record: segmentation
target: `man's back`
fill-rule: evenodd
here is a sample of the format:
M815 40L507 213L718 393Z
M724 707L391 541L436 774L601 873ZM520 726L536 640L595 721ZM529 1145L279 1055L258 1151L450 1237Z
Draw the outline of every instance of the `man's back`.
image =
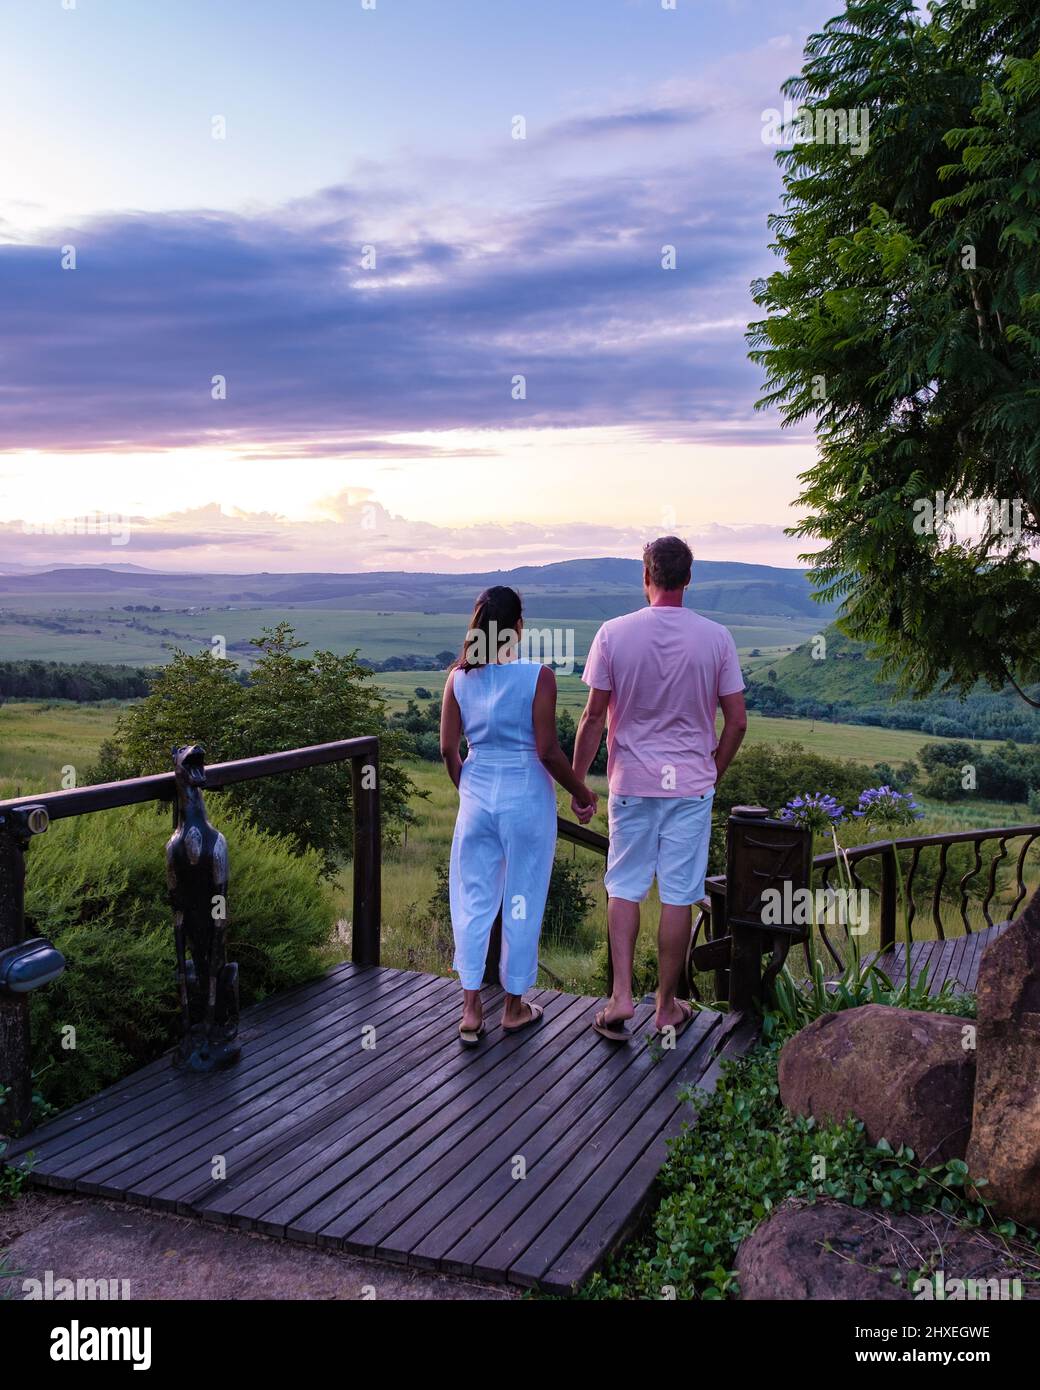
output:
M735 643L727 629L686 608L658 604L606 622L596 635L584 668L583 681L592 688L610 691L607 739L609 784L612 794L665 797L700 796L715 785L715 718L719 698L744 689Z

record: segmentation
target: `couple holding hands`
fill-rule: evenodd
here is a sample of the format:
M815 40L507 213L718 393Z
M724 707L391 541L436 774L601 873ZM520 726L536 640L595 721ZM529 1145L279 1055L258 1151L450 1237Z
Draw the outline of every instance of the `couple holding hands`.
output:
M517 1032L537 1024L543 1011L522 998L536 983L539 939L558 833L555 781L571 794L572 811L583 825L597 812L597 796L584 782L607 725L609 850L605 878L614 984L612 996L593 1021L596 1032L615 1043L628 1042L633 1011L632 966L642 903L656 876L661 907L655 1026L680 1032L692 1018L692 1006L676 997L692 924L692 905L703 897L715 785L740 746L746 729L744 686L735 644L727 629L682 606L694 562L688 545L670 535L647 544L643 554L646 607L602 624L593 641L582 674L589 693L569 763L557 739L555 674L550 666L518 657L523 621L520 595L503 585L489 588L478 597L462 655L447 676L441 714L441 753L460 798L448 876L457 969L464 993L460 1040L476 1047L485 1029L480 992L492 925L502 908L501 984L505 994L502 1031ZM721 707L725 723L716 737L716 712ZM469 748L464 761L459 750L463 736Z

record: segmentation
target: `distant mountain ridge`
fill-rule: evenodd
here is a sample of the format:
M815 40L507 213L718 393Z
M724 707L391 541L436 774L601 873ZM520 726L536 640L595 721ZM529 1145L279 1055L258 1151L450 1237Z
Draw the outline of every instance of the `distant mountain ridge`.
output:
M537 619L580 618L603 620L638 607L642 599L642 566L638 559L604 557L458 574L401 571L222 574L179 574L145 570L129 566L57 566L32 573L0 574L0 599L51 593L103 596L132 591L140 602L232 603L426 612L468 612L478 591L496 583L520 589L529 615ZM816 603L805 571L738 562L700 561L695 563L689 605L723 619L778 617L825 624L835 607Z

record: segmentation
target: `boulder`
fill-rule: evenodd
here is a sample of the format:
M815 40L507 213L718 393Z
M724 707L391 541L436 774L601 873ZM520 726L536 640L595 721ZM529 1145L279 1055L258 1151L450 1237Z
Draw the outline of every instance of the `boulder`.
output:
M1035 1253L1026 1246L973 1229L962 1228L941 1213L906 1213L853 1207L827 1198L811 1204L792 1199L780 1207L741 1244L735 1262L742 1300L997 1300L1040 1298L1040 1288L1033 1273Z
M778 1063L781 1102L794 1114L841 1122L851 1115L864 1123L866 1135L873 1144L884 1138L894 1147L908 1145L924 1166L965 1156L971 1124L976 1055L970 1022L948 1015L872 1004L820 1016L785 1044Z
M1040 1226L1040 915L1031 904L1024 914L984 950L978 975L977 1074L973 1121L967 1160L972 1177L987 1179L979 1193L1000 1213L1028 1225Z

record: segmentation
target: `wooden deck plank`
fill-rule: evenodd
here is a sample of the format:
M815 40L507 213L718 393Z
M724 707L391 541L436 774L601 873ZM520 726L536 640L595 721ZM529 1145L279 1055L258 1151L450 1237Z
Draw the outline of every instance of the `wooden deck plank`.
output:
M575 1289L631 1233L647 1203L655 1178L667 1157L667 1142L696 1120L696 1106L676 1102L669 1088L663 1091L625 1141L610 1153L608 1160L575 1191L553 1223L509 1267L509 1280L561 1294ZM713 1090L724 1064L746 1051L756 1036L754 1027L740 1022L725 1035L720 1049L698 1083L693 1075L688 1078L692 1092ZM478 1267L486 1272L493 1260L490 1250ZM559 1246L556 1256L547 1253ZM646 1146L638 1153L640 1142ZM567 1242L560 1246L561 1235Z
M396 1143L381 1159L378 1168L371 1168L350 1185L352 1200L346 1204L342 1190L335 1191L306 1213L300 1224L316 1230L318 1243L353 1249L368 1248L351 1234L398 1196L411 1193L438 1160L455 1149L469 1129L486 1142L497 1103L554 1064L570 1067L576 1045L580 1046L589 1030L590 1015L585 1000L577 1000L569 1009L564 1026L554 1039L544 1038L542 1048L528 1057L518 1057L488 1075L483 1085L479 1076L472 1092L473 1107L457 1116L437 1116ZM422 1196L407 1198L406 1215L415 1209ZM465 1195L465 1173L458 1179L458 1199Z
M978 931L940 941L917 941L913 943L911 953L912 977L916 979L926 964L929 971L929 994L937 994L945 980L953 980L960 992L973 992L976 986L982 953L988 944L1006 930L1008 923L999 923ZM893 949L875 957L880 966L896 985L905 982L905 946L898 942Z
M47 1124L48 1142L54 1154L79 1142L83 1134L98 1130L103 1119L106 1133L115 1134L117 1125L126 1125L132 1130L176 1096L177 1103L189 1105L211 1096L213 1078L175 1071L167 1054ZM322 977L313 995L300 996L300 987L292 992L296 1001L294 1005L268 1013L269 1000L245 1011L240 1035L244 1050L243 1060L223 1075L236 1078L255 1071L275 1047L279 1046L299 1028L310 1013L326 1008L328 999L335 997L337 1010L347 1007L353 994L364 989L364 973L352 965L348 972L337 971L335 980ZM406 981L408 972L390 971L385 985ZM12 1155L32 1147L28 1138L11 1147Z
M473 1068L476 1051L460 1047L455 1028L445 1029L447 1046L442 1058L417 1068L413 1085L397 1085L359 1106L335 1128L312 1134L274 1161L207 1200L195 1199L206 1214L229 1216L238 1225L254 1226L273 1234L284 1234L284 1222L316 1205L344 1183L353 1179L351 1190L355 1196L364 1189L360 1175L374 1156L383 1161L383 1155L445 1101L437 1088L454 1087L457 1096L476 1078ZM495 1066L508 1058L497 1019L490 1022L482 1046ZM342 1198L333 1198L336 1211L341 1210Z
M487 1108L480 1106L490 1083L505 1092L542 1070L575 1037L587 1031L588 1001L568 996L557 996L544 1003L547 1016L538 1029L521 1038L500 1037L485 1053L467 1053L458 1079L445 1084L442 1074L434 1075L420 1103L377 1135L354 1147L344 1160L337 1161L307 1193L308 1206L300 1206L298 1192L275 1210L266 1212L258 1227L268 1233L279 1233L284 1220L284 1233L298 1239L315 1239L320 1230L324 1243L340 1244L340 1231L326 1229L346 1212L351 1225L361 1224L359 1196L363 1196L365 1210L372 1206L367 1194L390 1171L396 1186L412 1180L417 1165L404 1167L414 1156L421 1176L437 1151L429 1146L450 1132L456 1124L478 1125Z
M54 1165L54 1174L98 1172L100 1183L112 1165L117 1173L125 1156L138 1151L149 1139L157 1139L162 1152L166 1146L163 1137L176 1129L179 1138L187 1137L208 1112L231 1113L241 1106L249 1106L277 1080L296 1076L314 1065L315 1050L333 1042L353 1020L366 1020L412 996L421 986L422 977L409 978L403 974L383 983L375 978L350 981L343 998L321 994L322 1006L300 1013L294 1032L290 1020L271 1035L259 1034L252 1049L236 1066L210 1076L177 1074L169 1065L154 1087L158 1097L151 1105L137 1106L124 1118L121 1112L105 1112L106 1123L86 1135L63 1135L60 1161ZM199 1101L205 1099L206 1111L200 1111Z
M572 1191L588 1178L633 1129L642 1126L649 1096L652 1105L666 1091L677 1106L680 1083L693 1065L699 1070L717 1032L719 1015L709 1015L683 1036L687 1046L663 1054L657 1061L644 1046L630 1066L589 1106L580 1092L556 1118L557 1122L538 1129L522 1149L529 1169L523 1182L515 1181L501 1163L456 1215L445 1213L440 1225L412 1250L412 1262L436 1265L458 1273L478 1273L485 1262L494 1262L493 1250L504 1268L524 1252L567 1204ZM566 1170L567 1184L555 1181Z
M388 1080L383 1069L394 1067L394 1045L402 1036L410 1042L409 1029L412 1009L427 1011L430 1020L420 1042L428 1037L431 1050L443 1046L448 1017L456 1004L452 991L431 986L407 994L408 1012L401 1012L401 1001L368 1001L354 1017L377 1029L377 1035L386 1045L381 1053L362 1050L359 1024L350 1022L351 1046L340 1032L331 1051L325 1042L315 1044L302 1082L299 1068L263 1079L245 1092L236 1092L218 1115L209 1110L177 1125L178 1153L171 1158L167 1126L151 1139L145 1135L131 1153L87 1169L80 1180L79 1189L111 1195L115 1187L131 1190L141 1196L166 1197L165 1207L178 1200L181 1187L199 1186L199 1174L210 1167L215 1144L230 1132L234 1137L233 1148L218 1151L237 1172L251 1162L256 1149L263 1153L271 1149L273 1129L281 1141L329 1107L357 1101L358 1091L380 1087Z
M621 1050L600 1039L589 1026L600 1001L548 991L531 992L546 1010L540 1026L515 1036L503 1035L498 1019L501 991L484 992L488 1030L478 1049L462 1049L457 1037L458 983L407 971L342 966L323 977L245 1011L242 1022L243 1058L234 1068L209 1076L177 1072L164 1057L23 1138L10 1155L34 1154L33 1183L120 1198L331 1246L366 1250L386 1259L457 1270L478 1268L491 1278L558 1282L588 1269L618 1240L632 1214L648 1197L665 1138L691 1110L680 1103L680 1085L709 1082L714 1042L727 1025L707 1011L655 1062L640 1040ZM522 1181L511 1177L513 1155L523 1154L529 1173ZM361 1029L375 1026L376 1048L361 1047ZM212 1179L213 1156L226 1160L226 1178ZM636 1023L646 1025L653 1009L640 1005ZM507 1249L517 1272L493 1254Z
M637 1058L633 1048L611 1048L592 1029L587 1014L584 1030L567 1049L519 1089L501 1096L501 1086L488 1094L481 1106L488 1116L476 1126L459 1125L445 1154L431 1163L429 1156L422 1177L408 1192L386 1202L363 1225L350 1231L351 1247L380 1254L392 1244L395 1249L409 1252L409 1262L415 1262L415 1249L449 1214L458 1213L473 1191L490 1172L499 1172L510 1185L514 1157L521 1155L528 1163L527 1145L547 1134L560 1119L571 1129L585 1126L585 1108L621 1079ZM427 1253L417 1262L437 1264L446 1247L441 1238L436 1257Z

